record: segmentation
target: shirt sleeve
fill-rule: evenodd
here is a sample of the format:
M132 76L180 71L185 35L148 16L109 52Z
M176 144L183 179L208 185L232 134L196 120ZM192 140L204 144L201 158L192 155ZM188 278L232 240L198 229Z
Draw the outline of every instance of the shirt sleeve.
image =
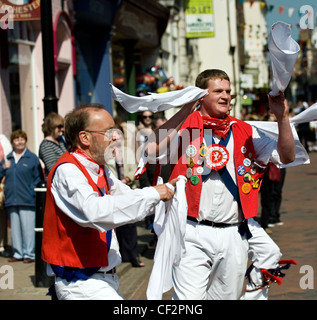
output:
M282 164L280 160L279 154L277 148L277 140L271 138L259 129L252 126L253 134L253 141L255 152L257 156L257 161L264 164L269 164L267 163L272 162L276 164Z
M141 220L155 209L156 204L160 201L160 197L157 191L153 187L133 190L115 178L113 174L108 172L108 180L110 187L110 195L99 196L88 183L87 179L79 169L74 164L66 163L61 165L56 169L52 184L52 193L57 206L68 216L81 226L95 228L102 232L115 228L128 223L133 223Z

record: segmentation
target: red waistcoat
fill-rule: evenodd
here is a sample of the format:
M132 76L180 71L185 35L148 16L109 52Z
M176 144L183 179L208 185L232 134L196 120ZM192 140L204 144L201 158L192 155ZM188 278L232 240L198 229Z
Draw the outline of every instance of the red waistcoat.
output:
M236 122L232 124L232 130L234 141L234 163L237 183L243 214L246 219L257 216L258 207L258 194L263 174L259 169L252 170L252 179L250 183L246 183L244 180L246 172L251 174L251 166L244 165L244 159L254 160L256 157L252 140L252 127L248 124L235 118L229 116L230 120ZM193 185L188 178L186 185L186 194L188 205L188 215L194 217L198 217L199 213L199 207L202 184L202 176L195 172L199 166L197 163L199 156L200 146L203 140L203 121L198 111L195 111L186 119L180 130L180 143L178 153L178 160L177 164L172 164L170 180L180 175L186 176L186 171L188 168L188 157L186 153L187 142L195 146L197 153L193 158L194 164L192 168L193 174L199 177L198 184ZM242 175L238 174L239 167L245 171Z
M48 263L56 265L71 267L99 267L108 265L106 234L105 232L102 233L95 229L87 227L82 227L76 223L59 209L55 203L51 190L51 184L56 168L63 163L71 163L75 165L80 169L87 179L89 184L95 191L99 193L98 189L96 185L85 168L74 156L66 151L51 170L48 176L47 185L46 203L45 208L43 229L42 252L42 259Z

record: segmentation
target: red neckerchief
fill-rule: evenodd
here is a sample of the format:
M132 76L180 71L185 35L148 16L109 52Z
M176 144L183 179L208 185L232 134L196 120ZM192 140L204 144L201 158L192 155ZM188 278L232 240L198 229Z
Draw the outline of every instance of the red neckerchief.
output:
M106 194L110 194L109 192L108 183L105 174L104 168L103 164L102 166L99 165L98 177L97 184L98 188L101 189L104 187ZM83 151L77 148L74 152L75 153L81 155L88 160L92 162L97 164L96 162Z
M226 139L227 136L230 130L230 119L227 117L223 119L219 118L210 117L206 116L202 116L204 128L212 129L214 133L215 133L224 139Z

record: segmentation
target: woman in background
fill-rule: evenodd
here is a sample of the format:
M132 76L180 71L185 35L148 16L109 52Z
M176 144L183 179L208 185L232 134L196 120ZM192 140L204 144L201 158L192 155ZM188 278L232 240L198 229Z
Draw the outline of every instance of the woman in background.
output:
M23 261L27 263L33 262L35 258L35 193L34 189L38 183L43 179L41 165L37 156L26 147L27 140L27 136L25 132L19 129L11 133L11 142L13 150L7 157L7 161L2 160L0 164L0 180L4 176L6 177L5 188L5 202L4 206L9 216L11 228L13 256L8 261L10 262Z
M52 112L46 116L42 125L42 130L44 134L44 138L40 145L39 150L39 158L43 161L45 168L45 176L47 177L49 172L54 165L63 153L67 150L63 137L64 121L63 117L56 113Z

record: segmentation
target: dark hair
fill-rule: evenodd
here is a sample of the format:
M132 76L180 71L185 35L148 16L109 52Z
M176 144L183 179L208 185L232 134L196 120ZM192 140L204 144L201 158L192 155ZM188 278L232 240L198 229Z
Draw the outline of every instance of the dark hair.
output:
M88 127L90 119L89 118L89 110L95 109L96 110L105 109L105 106L95 103L97 104L84 104L70 112L65 116L65 130L64 134L68 149L71 152L75 150L79 143L79 132L84 130Z
M228 75L224 71L217 69L207 69L199 74L196 79L195 85L200 88L203 89L207 89L209 80L214 79L218 79L231 81Z
M54 112L50 112L44 119L44 121L42 125L42 132L44 133L44 137L46 137L50 135L54 132L55 128L59 126L64 126L64 120L62 116Z
M21 137L25 139L27 142L27 136L26 132L20 129L16 130L11 133L10 139L11 145L13 142L13 140L18 138Z

